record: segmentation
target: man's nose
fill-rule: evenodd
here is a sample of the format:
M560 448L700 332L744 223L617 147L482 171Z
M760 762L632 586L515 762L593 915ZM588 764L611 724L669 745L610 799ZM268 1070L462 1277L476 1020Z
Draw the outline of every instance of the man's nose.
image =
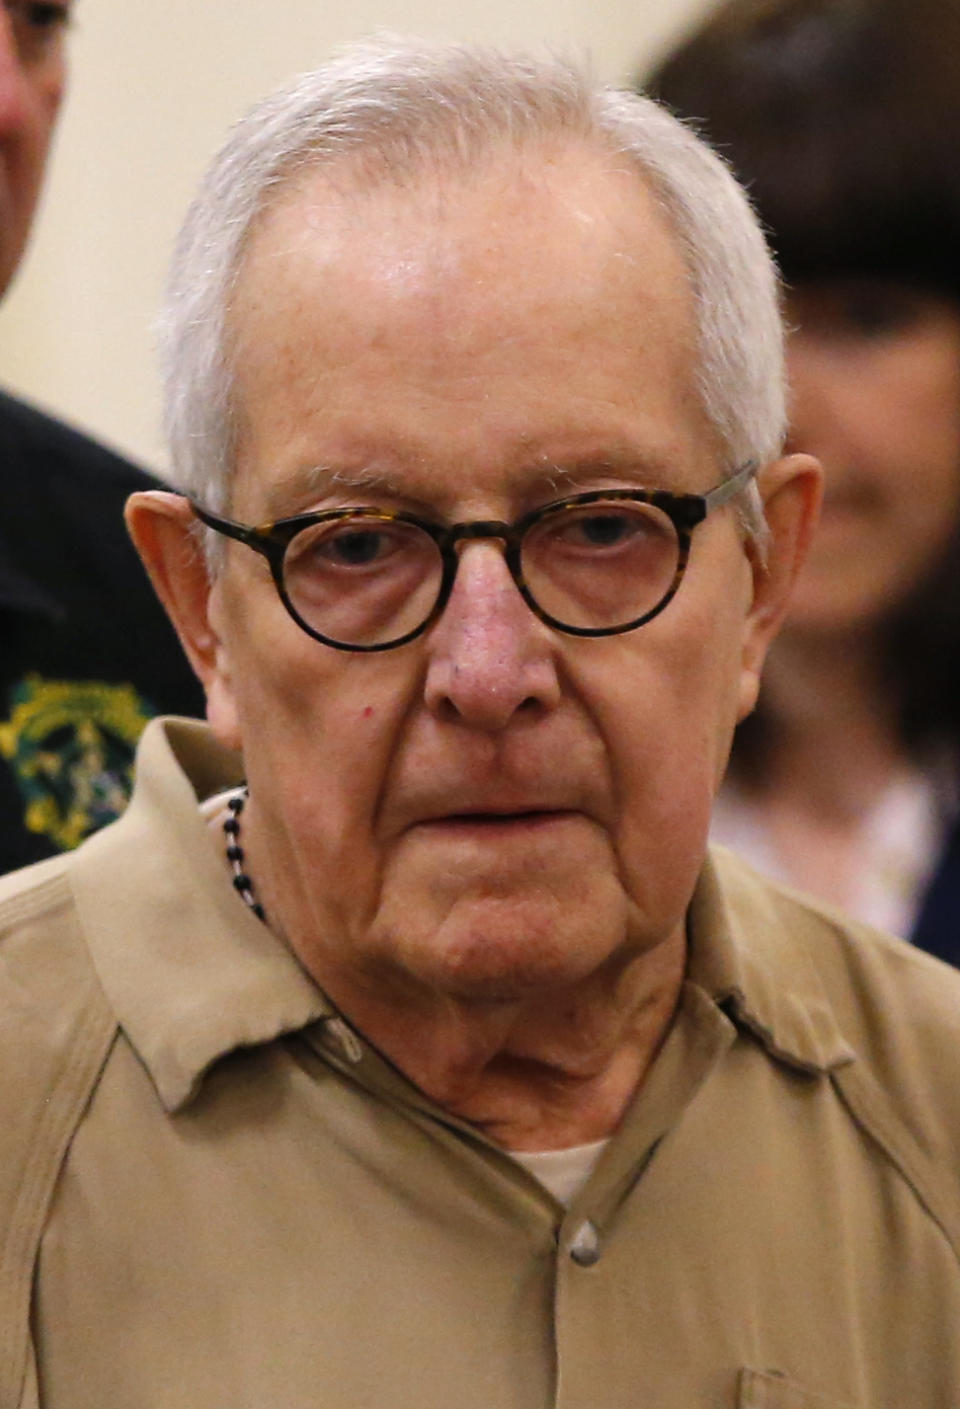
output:
M16 41L11 18L5 6L0 2L0 136L22 123L29 97L27 77Z
M427 636L430 656L425 687L426 704L435 715L482 730L495 731L505 728L518 713L533 715L555 708L561 695L555 655L555 634L542 624L523 599L512 578L498 543L477 542L464 545L452 593L441 618Z

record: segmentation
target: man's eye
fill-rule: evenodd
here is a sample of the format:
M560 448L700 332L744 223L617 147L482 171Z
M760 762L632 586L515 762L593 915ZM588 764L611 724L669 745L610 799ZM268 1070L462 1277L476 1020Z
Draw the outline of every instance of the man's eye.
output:
M382 561L397 549L395 537L379 529L363 528L344 529L329 537L317 547L317 552L332 562L344 566L368 566Z
M656 525L649 510L616 505L602 505L568 513L549 526L550 537L561 547L586 550L608 550L631 544L636 545L638 540L648 537Z
M407 525L366 520L317 525L304 530L296 536L287 551L286 571L323 572L333 570L395 568L412 557L421 557L433 547L430 540Z
M613 512L583 515L571 526L573 538L587 546L602 548L615 546L630 537L635 531L637 526L627 514Z

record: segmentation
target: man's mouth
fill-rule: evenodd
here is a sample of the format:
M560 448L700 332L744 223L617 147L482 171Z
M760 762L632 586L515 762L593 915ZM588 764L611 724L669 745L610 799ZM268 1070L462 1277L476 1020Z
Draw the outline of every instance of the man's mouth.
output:
M456 831L470 831L519 830L546 826L569 819L576 814L567 809L527 808L507 811L495 810L472 810L450 813L424 819L419 825L424 827Z

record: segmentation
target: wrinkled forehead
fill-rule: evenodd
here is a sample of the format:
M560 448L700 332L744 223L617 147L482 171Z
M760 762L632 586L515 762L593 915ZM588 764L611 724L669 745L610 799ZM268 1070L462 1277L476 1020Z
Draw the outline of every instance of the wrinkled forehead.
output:
M246 317L283 284L328 269L330 288L364 274L382 279L385 293L419 287L427 294L456 281L459 299L467 300L472 289L484 302L495 304L498 267L510 272L531 259L537 268L543 264L568 296L613 294L616 272L636 296L646 275L650 294L670 288L673 316L692 325L692 302L684 257L667 214L645 178L626 157L587 143L555 140L494 147L467 169L413 168L400 175L378 164L371 171L361 156L303 169L284 180L251 227L235 281L230 323L238 336Z
M501 152L465 174L423 173L412 186L385 179L363 186L348 169L316 169L299 174L264 214L249 240L231 309L228 342L239 444L250 443L252 426L276 420L281 399L315 411L321 382L337 407L355 399L361 406L368 387L388 372L394 382L408 375L413 398L431 392L488 411L498 397L503 420L511 416L511 368L521 380L536 365L548 404L554 375L560 421L572 362L583 362L604 399L602 362L610 367L610 386L619 392L632 375L618 365L637 348L636 385L645 390L653 376L683 387L682 400L695 417L695 316L687 268L675 235L654 194L625 160L579 146Z

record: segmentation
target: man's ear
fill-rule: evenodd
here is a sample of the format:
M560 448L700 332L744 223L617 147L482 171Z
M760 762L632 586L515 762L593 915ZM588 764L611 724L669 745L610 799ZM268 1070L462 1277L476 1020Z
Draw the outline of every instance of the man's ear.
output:
M748 548L752 575L753 595L747 618L743 649L738 719L750 713L756 703L761 669L768 649L785 615L796 576L803 563L818 517L822 492L822 471L818 461L806 454L793 454L766 465L757 478L767 523L766 544L751 543Z
M210 624L209 605L211 582L194 516L187 499L181 495L164 491L143 491L132 494L124 508L127 527L148 572L156 592L171 619L192 666L209 696L217 674L217 637Z

